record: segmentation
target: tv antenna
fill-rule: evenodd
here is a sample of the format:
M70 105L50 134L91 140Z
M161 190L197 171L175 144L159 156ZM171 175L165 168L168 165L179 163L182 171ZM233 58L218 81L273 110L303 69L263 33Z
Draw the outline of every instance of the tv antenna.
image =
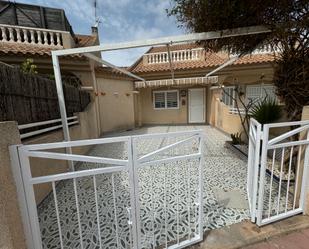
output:
M97 14L98 9L97 0L94 0L94 7L95 21L94 27L98 27L101 22L100 18Z

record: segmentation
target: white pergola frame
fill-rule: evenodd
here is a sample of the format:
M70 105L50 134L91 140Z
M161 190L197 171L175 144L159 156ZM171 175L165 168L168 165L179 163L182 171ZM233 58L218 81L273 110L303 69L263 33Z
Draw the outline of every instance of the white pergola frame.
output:
M59 62L59 57L78 54L82 54L88 58L102 64L113 68L129 76L139 80L145 81L144 79L112 64L90 53L99 52L103 52L117 50L152 46L167 45L178 43L189 43L204 40L208 40L255 34L266 33L272 32L271 30L263 26L250 26L252 27L236 28L238 29L215 31L211 32L195 33L183 35L163 37L159 38L133 41L87 47L73 48L60 50L56 50L51 52L57 92L62 124L65 141L70 141L70 136L67 118L64 95L63 91L61 73ZM219 70L223 67L228 65L233 62L228 61L215 70L211 72L211 74ZM173 69L171 60L169 59L172 75L173 78Z

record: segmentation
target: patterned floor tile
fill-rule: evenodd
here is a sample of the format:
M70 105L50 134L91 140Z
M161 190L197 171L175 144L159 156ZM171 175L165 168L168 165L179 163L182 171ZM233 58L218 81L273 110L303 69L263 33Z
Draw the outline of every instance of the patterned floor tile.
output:
M140 198L140 211L142 238L142 245L146 248L154 248L177 240L181 241L192 237L196 229L197 209L195 204L197 199L197 190L198 160L187 160L144 167L138 170ZM246 186L246 177L247 163L238 157L224 145L229 138L214 128L207 126L154 126L123 133L111 134L119 136L150 133L182 131L202 129L205 135L205 144L203 170L203 224L204 230L214 229L233 224L249 218L249 210L245 209L228 208L218 201L214 192L215 189L230 190L238 191L247 201ZM124 172L96 176L99 216L96 212L96 203L93 185L93 177L88 177L77 180L77 187L80 218L82 233L82 242L85 248L100 248L100 243L106 248L130 248L132 232L128 223L130 202L128 174ZM72 180L66 180L57 184L57 198L60 216L62 237L65 248L80 248L81 239L79 233L76 202ZM49 195L38 207L43 244L43 248L61 248L53 195ZM96 146L88 153L92 155L127 159L127 150L124 143L115 143L113 144ZM179 140L183 137L164 139L141 139L137 141L137 154L140 156ZM174 155L182 155L197 151L197 141L193 140L189 143L178 147L155 157L157 159ZM106 166L92 163L82 163L77 166L78 170L97 168Z

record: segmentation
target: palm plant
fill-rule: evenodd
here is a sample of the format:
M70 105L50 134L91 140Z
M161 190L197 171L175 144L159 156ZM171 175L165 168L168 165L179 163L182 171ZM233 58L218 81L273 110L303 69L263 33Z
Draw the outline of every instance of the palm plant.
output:
M263 124L272 123L278 120L282 117L282 110L281 106L277 104L276 100L273 98L269 98L267 95L263 100L255 104L252 108L250 114L250 116L257 120L259 123Z

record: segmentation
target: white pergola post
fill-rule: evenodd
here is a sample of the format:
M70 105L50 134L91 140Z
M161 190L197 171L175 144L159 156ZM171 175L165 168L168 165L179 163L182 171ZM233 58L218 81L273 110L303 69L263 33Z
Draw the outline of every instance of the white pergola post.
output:
M65 100L63 90L63 86L62 82L61 73L58 56L52 53L52 60L56 85L57 92L58 96L58 101L60 112L64 138L65 141L70 141L70 136L68 123L66 109ZM69 166L71 171L74 171L74 163L73 161L69 161ZM66 152L69 154L72 154L72 151L71 147L67 147L69 148L66 148Z

